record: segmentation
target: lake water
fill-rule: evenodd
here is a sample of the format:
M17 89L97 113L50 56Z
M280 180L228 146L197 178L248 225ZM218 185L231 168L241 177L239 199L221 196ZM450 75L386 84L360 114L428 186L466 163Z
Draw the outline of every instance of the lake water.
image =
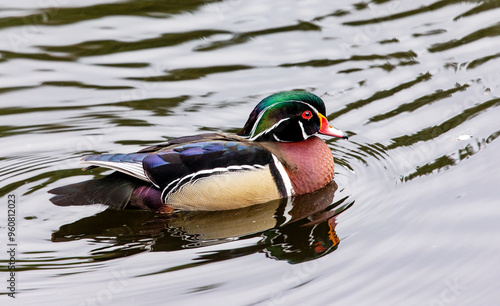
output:
M4 3L0 11L0 213L1 305L130 305L134 304L209 305L495 305L499 301L500 207L500 123L500 1L246 1L28 1ZM256 103L269 94L292 89L311 91L325 99L329 121L352 136L347 140L325 138L336 160L335 181L327 190L288 202L279 201L238 211L211 213L184 213L171 216L138 211L110 211L101 206L53 206L49 189L109 175L105 170L82 171L78 161L87 154L131 152L174 137L211 131L237 132ZM8 246L8 203L16 202L15 246ZM15 299L9 296L9 249L15 247Z

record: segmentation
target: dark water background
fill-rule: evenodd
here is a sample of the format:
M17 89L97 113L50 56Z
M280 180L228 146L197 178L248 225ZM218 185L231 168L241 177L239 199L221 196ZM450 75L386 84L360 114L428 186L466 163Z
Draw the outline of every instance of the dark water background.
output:
M168 1L83 1L51 0L2 3L0 10L0 221L2 302L23 305L121 305L132 304L291 305L496 305L499 299L500 167L500 108L500 1ZM266 95L292 89L308 90L324 98L332 124L353 136L348 140L327 140L337 162L335 180L339 187L300 202L315 206L290 218L288 202L234 212L178 215L174 218L139 211L105 211L102 206L62 207L51 205L48 189L105 175L110 171L81 172L78 159L91 153L132 152L173 137L210 131L234 132L241 128L253 106ZM9 194L17 199L17 299L7 297L7 205Z

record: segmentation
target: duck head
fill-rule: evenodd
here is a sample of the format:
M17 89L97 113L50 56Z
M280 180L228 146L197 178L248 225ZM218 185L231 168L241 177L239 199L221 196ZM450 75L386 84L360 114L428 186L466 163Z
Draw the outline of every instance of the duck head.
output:
M247 137L251 140L256 141L265 141L296 142L304 140L318 133L325 135L348 139L347 134L329 125L328 121L325 115L326 111L325 105L322 99L312 93L300 91L289 91L271 95L262 100L253 110L239 135Z

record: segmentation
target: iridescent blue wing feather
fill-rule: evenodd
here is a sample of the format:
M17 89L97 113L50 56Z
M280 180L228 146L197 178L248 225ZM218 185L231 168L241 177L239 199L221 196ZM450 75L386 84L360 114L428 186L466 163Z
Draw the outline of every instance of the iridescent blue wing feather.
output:
M145 148L136 153L126 154L105 154L88 156L82 159L82 163L90 165L83 170L94 168L98 166L108 168L119 171L132 176L148 182L152 182L145 173L142 165L143 159L154 153L187 143L199 141L206 139L220 138L225 136L224 134L212 133L202 134L198 135L181 137L173 139L167 142Z
M151 182L159 188L172 190L180 188L184 184L199 178L230 171L246 171L261 168L271 163L273 159L271 153L256 144L236 136L229 136L225 134L211 133L177 138L165 143L143 149L137 153L127 154L110 154L96 155L85 157L81 162L94 166L102 166L122 172L148 182Z
M243 171L261 168L268 164L272 161L272 156L268 151L258 146L248 142L228 141L220 140L218 141L203 141L181 145L147 156L143 161L143 167L149 179L156 185L163 189L175 182L179 182L177 188L182 186L182 179L187 184L186 177L190 180L230 171Z

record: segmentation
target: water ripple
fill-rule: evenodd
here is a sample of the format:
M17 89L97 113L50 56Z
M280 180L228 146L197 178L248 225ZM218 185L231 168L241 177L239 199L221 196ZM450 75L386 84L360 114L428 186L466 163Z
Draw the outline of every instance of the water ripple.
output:
M443 305L443 296L452 297L457 304L495 304L498 300L497 287L499 245L492 239L498 232L498 174L500 94L498 1L349 1L340 3L328 1L178 1L132 1L14 2L0 12L0 137L3 146L0 156L0 196L16 195L19 243L19 295L28 303L46 304L96 301L102 304L125 304L140 297L145 303L199 304L237 302L243 304L317 304L322 303ZM285 204L279 201L243 210L214 213L181 213L169 216L134 210L114 211L98 206L53 206L49 189L103 179L111 172L100 169L81 171L78 161L84 155L106 152L131 152L174 137L211 131L238 132L255 104L266 95L285 90L309 90L324 99L331 124L349 133L349 140L325 139L335 158L335 187ZM457 280L459 291L449 291L446 285ZM87 190L82 198L98 197L96 190ZM6 214L0 213L0 222L6 224Z

